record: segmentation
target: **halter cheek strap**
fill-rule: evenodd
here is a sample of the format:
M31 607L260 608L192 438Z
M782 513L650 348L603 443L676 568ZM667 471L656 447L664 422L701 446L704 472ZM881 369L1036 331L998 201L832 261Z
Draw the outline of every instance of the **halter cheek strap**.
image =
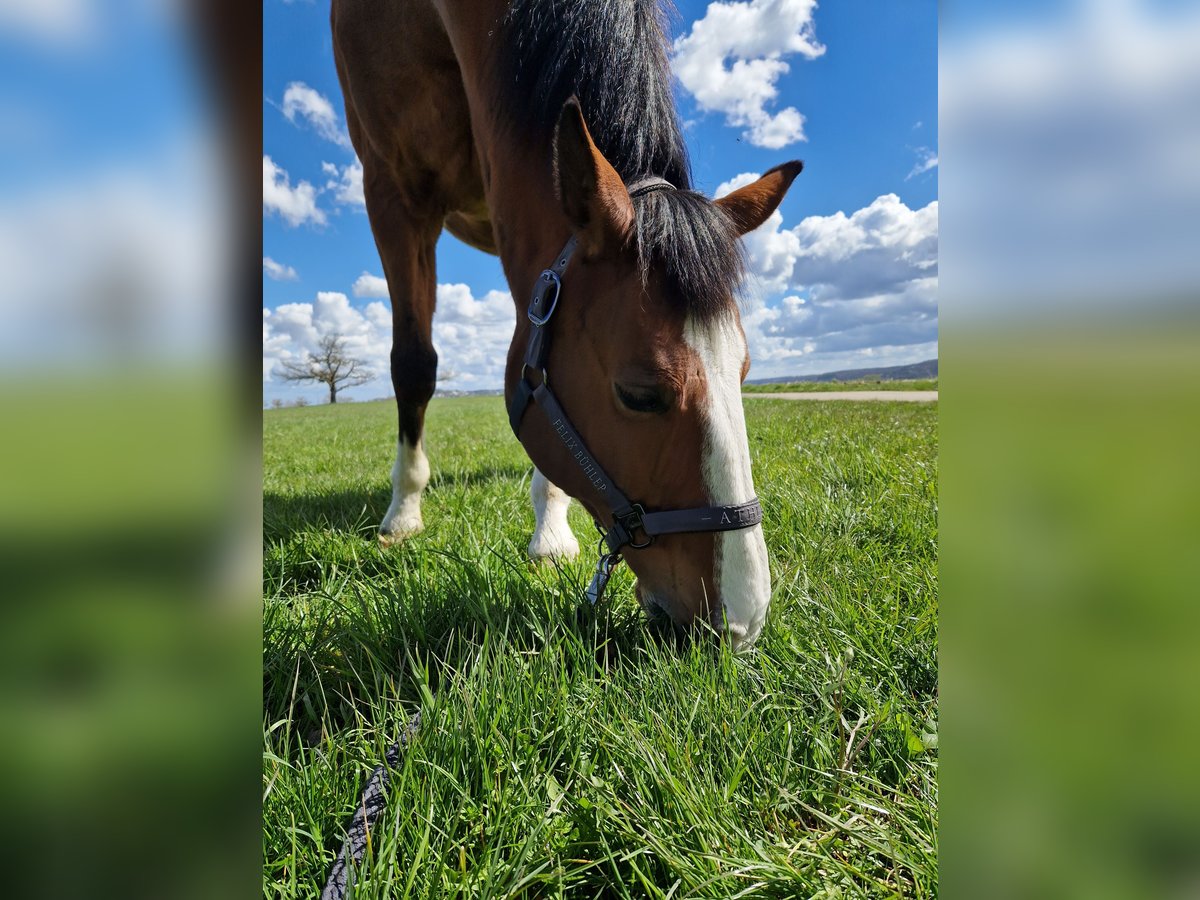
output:
M551 389L546 368L550 337L548 326L558 306L562 292L562 278L577 246L577 238L572 235L551 266L540 274L533 289L527 313L531 325L520 377L508 407L510 426L518 438L520 425L528 406L533 403L542 409L555 433L571 457L611 512L612 522L606 529L598 523L603 550L587 594L590 603L598 603L611 573L620 560L622 551L627 546L637 549L649 546L657 536L666 534L727 531L753 527L762 521L762 510L757 497L732 506L712 506L648 512L642 504L633 502L625 495L590 452ZM661 178L649 178L634 183L629 189L632 198L658 190L674 190L673 186ZM535 386L529 379L533 372L540 372L541 382Z

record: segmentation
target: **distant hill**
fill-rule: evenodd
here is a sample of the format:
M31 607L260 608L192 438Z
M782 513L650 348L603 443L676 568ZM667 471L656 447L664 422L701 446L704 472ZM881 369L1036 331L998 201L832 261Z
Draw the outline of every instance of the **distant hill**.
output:
M468 391L453 389L437 389L434 396L445 398L480 396L499 396L503 395L503 389L492 389L472 390Z
M846 370L817 374L787 376L763 379L749 379L747 384L769 384L803 382L829 382L844 381L936 379L938 375L938 359L932 359L912 364L895 366Z
M751 385L808 382L839 382L843 381L904 380L934 379L938 378L938 359L932 359L908 365L847 370L818 374L785 376L765 379L751 379L746 382ZM500 396L504 392L499 389L472 390L438 389L434 396L441 397L491 396ZM394 399L389 397L375 399Z

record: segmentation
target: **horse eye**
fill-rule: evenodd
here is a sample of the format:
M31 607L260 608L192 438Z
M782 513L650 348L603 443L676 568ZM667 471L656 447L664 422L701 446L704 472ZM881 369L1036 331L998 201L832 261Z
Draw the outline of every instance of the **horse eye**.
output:
M614 383L614 391L619 402L627 409L634 412L660 414L665 412L671 407L671 399L665 391L655 387L627 387Z

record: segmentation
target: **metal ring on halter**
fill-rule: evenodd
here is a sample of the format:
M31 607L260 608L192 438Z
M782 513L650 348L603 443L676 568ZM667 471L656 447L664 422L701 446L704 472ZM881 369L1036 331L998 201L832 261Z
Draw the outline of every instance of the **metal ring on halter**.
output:
M654 540L654 536L647 533L645 541L638 543L632 540L633 533L639 529L644 530L643 520L646 512L643 506L636 503L632 505L633 512L628 518L632 519L632 523L628 525L625 521L620 522L630 536L629 547L633 549L642 549L651 545Z
M519 375L519 379L528 382L527 375L530 368L527 363L523 363ZM537 369L541 375L543 385L547 385L549 382L547 369L544 367Z

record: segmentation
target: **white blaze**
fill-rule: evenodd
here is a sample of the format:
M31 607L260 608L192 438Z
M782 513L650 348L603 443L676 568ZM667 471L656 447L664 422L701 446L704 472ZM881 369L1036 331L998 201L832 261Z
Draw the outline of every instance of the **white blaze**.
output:
M755 497L741 394L741 373L746 351L744 339L731 313L700 326L690 316L684 328L684 338L703 364L707 380L707 402L703 456L703 476L713 505L736 505ZM771 592L767 553L761 525L715 534L715 564L716 592L724 608L730 641L734 648L751 644L757 637L765 620Z

